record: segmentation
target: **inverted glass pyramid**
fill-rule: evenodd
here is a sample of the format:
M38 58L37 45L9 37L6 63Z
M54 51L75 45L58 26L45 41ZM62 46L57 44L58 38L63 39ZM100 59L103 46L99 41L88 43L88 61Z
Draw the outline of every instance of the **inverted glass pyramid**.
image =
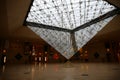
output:
M111 5L107 2L103 0L33 0L33 2L29 11L26 19L26 23L31 30L33 31L48 43L58 51L66 58L68 59L70 58L82 47L92 38L97 34L97 32L101 30L113 17L106 17L107 15L106 14L116 9L115 7ZM99 20L96 22L95 22L98 18ZM92 20L93 22L91 22ZM105 18L107 19L104 19Z

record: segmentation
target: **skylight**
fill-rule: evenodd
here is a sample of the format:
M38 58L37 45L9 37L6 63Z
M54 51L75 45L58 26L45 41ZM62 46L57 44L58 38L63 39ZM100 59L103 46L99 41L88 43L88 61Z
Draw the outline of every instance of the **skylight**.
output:
M49 44L53 47L59 52L67 59L69 59L81 48L90 40L109 22L110 22L117 13L120 12L120 9L117 8L110 4L104 0L33 0L33 2L27 15L26 20L26 24L29 28L43 39Z
M106 13L115 9L116 8L105 1L103 0L34 0L32 5L30 11L26 20L28 22L32 22L40 24L48 25L61 28L69 29L71 30L88 22L104 14L106 14Z

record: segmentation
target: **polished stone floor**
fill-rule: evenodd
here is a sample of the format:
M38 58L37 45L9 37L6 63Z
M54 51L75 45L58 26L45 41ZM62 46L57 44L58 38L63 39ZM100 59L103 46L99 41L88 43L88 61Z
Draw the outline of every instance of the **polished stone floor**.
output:
M46 64L36 63L34 64L19 64L18 66L18 64L2 66L0 69L1 70L0 73L0 80L120 80L120 64L116 63L69 63L53 64Z

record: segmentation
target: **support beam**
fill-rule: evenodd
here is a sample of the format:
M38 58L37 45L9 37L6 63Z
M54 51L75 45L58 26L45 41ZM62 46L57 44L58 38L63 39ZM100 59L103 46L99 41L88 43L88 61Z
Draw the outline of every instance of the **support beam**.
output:
M70 33L70 40L71 40L74 53L78 51L77 48L75 36L75 33Z
M91 21L84 24L72 30L63 28L61 28L53 26L41 24L32 22L26 22L26 25L30 25L29 26L43 28L53 30L61 31L66 32L73 33L79 30L90 26L91 25L96 23L100 21L115 15L116 14L120 14L120 9L116 8L118 9L116 9L105 14L93 20L91 20Z
M72 30L61 28L48 25L40 24L32 22L26 22L26 25L34 27L37 27L47 29L60 31L67 32L71 32Z
M120 9L116 9L114 10L109 12L93 20L91 20L91 21L84 24L72 30L72 32L75 32L79 30L90 26L91 25L96 23L100 21L115 15L115 14L119 14L120 13Z

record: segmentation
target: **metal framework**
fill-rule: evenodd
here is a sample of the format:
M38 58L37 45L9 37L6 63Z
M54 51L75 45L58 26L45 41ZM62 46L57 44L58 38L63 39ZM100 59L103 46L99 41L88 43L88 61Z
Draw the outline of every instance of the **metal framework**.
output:
M101 30L115 15L120 13L120 8L117 7L104 0L33 0L30 7L26 17L25 20L25 25L26 25L33 31L47 42L59 52L66 58L68 59L72 57L79 49L85 45L88 41L94 37L97 32Z
M90 22L84 24L74 29L73 32L77 31L81 29L83 29L90 26L91 25L96 23L100 21L115 15L120 13L120 9L115 9L115 10L108 12L108 13L101 16L95 19L90 21Z

